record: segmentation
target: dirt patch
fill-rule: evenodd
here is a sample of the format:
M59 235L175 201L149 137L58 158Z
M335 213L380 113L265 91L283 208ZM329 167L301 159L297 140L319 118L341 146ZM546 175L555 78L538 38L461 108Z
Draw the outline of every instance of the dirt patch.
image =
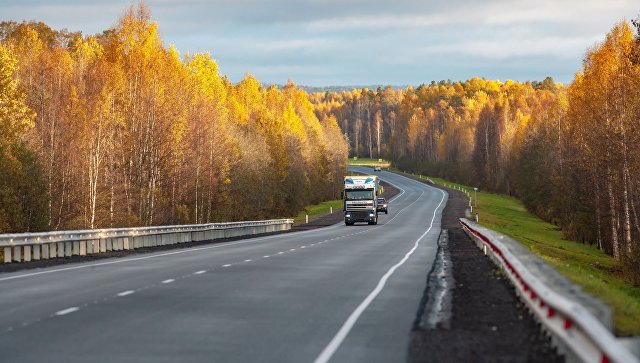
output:
M465 195L461 192L443 188L449 193L448 202L443 212L442 228L449 231L448 248L452 266L454 285L451 304L451 319L445 324L441 324L432 329L417 327L412 331L408 357L409 362L564 362L563 357L557 354L548 337L542 333L539 325L520 301L506 276L487 258L481 252L462 230L458 222L458 217L463 217L468 203Z

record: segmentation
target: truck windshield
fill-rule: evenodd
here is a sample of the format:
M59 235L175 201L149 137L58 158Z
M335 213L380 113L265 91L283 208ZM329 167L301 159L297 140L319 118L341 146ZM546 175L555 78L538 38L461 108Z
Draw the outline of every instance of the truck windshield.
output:
M346 200L370 200L374 199L373 192L372 190L354 190L352 191L346 191Z

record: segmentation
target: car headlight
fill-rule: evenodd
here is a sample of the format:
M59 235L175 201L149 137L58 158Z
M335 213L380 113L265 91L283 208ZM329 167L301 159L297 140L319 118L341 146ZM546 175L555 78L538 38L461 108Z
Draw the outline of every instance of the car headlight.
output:
M351 218L351 214L347 213L349 214L346 214L346 216L347 218Z

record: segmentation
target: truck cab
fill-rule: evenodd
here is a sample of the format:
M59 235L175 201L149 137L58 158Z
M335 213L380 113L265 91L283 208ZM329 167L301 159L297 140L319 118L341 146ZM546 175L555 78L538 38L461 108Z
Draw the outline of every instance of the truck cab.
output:
M378 183L378 176L346 176L344 186L344 201L345 225L349 226L357 222L366 222L371 225L376 225L378 220L377 207L377 195L381 194L382 190Z

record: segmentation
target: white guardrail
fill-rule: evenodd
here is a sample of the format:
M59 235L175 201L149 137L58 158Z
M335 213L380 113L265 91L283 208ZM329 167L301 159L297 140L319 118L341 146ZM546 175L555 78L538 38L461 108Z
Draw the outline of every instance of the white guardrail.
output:
M280 231L292 229L293 219L279 219L273 220L204 224L104 229L14 234L0 234L0 253L2 257L0 263L23 262L60 257L81 256L112 251L131 250L140 248L209 240Z
M501 241L507 238L462 217L460 222L465 230L474 240L478 247L503 269L515 287L521 298L544 326L562 345L567 353L571 353L570 360L579 360L584 362L605 363L611 362L622 363L636 363L640 361L622 345L610 331L586 308L581 304L552 289L542 278L531 272L523 262Z

